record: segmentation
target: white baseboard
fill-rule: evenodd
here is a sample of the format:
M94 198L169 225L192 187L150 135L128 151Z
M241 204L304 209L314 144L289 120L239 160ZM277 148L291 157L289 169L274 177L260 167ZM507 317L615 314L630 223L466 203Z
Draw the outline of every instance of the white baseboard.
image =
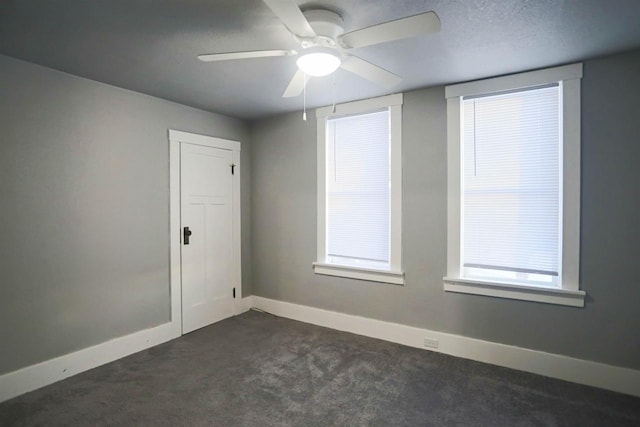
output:
M11 372L0 376L0 402L10 399L85 371L119 359L181 336L181 327L179 322L168 323L121 337L84 349ZM239 304L240 314L250 310L253 305L253 300L251 296L240 299Z
M250 296L246 297L240 299L239 305L240 313L243 313L249 311L253 306L253 296Z
M245 312L254 307L276 315L304 322L423 349L424 339L428 337L439 341L439 349L427 349L460 357L606 389L640 397L640 371L512 346L387 322L254 296L240 299L241 312ZM156 327L121 337L66 355L14 371L0 376L0 402L4 401L28 392L165 342L180 336L171 322Z
M175 335L176 331L171 322L159 326L114 339L103 343L11 372L0 376L0 402L4 401L63 379L116 360L173 339L181 334Z
M534 350L424 329L336 312L254 296L252 300L254 307L279 316L317 325L410 346L519 370L632 395L640 397L640 371ZM425 338L438 339L439 348L435 349L423 347Z

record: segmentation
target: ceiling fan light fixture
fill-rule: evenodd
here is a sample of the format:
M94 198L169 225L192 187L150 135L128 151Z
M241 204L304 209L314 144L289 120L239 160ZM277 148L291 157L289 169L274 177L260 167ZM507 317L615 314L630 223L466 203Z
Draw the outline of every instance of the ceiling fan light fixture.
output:
M331 51L324 50L320 51L315 51L306 53L299 57L297 61L297 66L308 75L316 77L326 76L334 72L341 64L341 59L338 54Z

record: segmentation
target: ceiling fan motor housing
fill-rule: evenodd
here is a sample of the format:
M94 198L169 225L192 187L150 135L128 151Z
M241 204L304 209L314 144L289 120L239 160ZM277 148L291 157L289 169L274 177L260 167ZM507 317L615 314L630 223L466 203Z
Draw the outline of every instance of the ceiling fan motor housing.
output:
M302 12L318 37L311 39L300 39L301 46L305 49L311 47L337 47L337 37L344 32L343 25L343 21L339 14L329 10L319 9L313 9Z

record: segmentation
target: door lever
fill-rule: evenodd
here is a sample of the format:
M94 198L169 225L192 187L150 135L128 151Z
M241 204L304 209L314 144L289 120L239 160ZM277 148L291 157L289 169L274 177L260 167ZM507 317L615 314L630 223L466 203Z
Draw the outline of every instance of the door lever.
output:
M189 243L190 236L192 235L192 231L190 230L188 226L187 227L183 227L183 241L185 245L188 245Z

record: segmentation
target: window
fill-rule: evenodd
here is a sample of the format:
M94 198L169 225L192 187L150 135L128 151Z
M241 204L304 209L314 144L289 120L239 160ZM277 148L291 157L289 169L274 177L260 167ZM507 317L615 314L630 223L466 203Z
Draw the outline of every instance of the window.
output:
M446 87L448 124L448 263L444 286L446 291L459 292L577 306L583 306L585 293L579 289L580 122L580 93L581 63L567 66L451 86Z
M335 111L330 107L317 109L318 134L318 260L314 264L315 273L403 285L404 279L401 269L401 116L402 94L397 94L378 98L337 105Z

